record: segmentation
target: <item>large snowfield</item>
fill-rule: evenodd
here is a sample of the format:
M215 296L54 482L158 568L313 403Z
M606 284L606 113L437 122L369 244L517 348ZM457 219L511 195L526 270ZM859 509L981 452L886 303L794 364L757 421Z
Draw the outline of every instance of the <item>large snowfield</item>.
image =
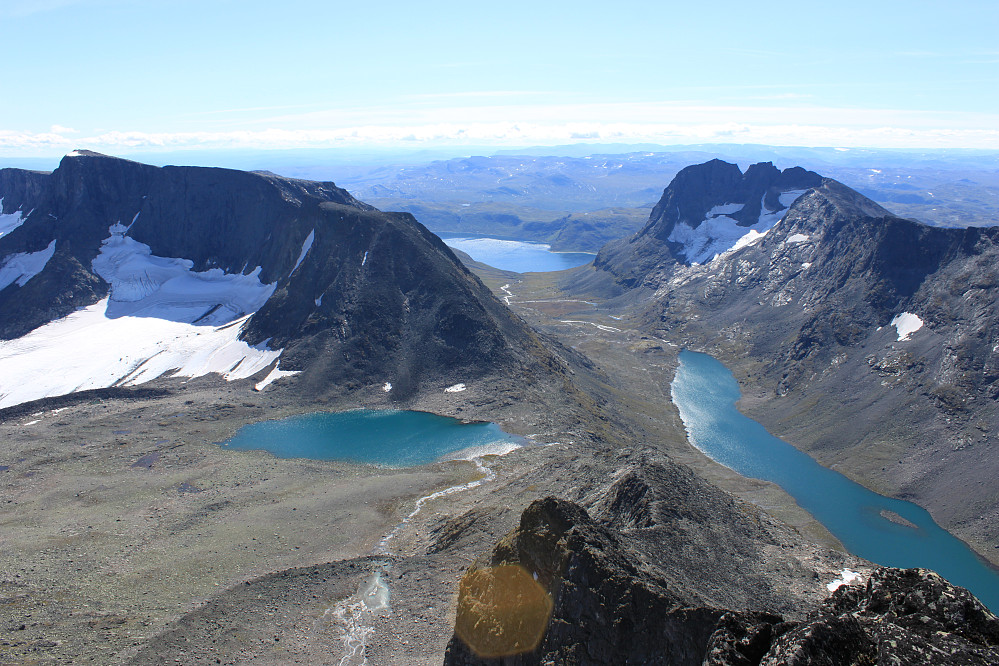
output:
M145 383L161 376L197 377L215 372L230 380L248 378L276 362L282 351L268 349L265 344L253 347L237 338L248 319L272 294L277 284L261 284L259 267L248 275L224 273L220 268L195 273L191 260L153 256L149 247L126 236L127 228L120 223L112 226L92 267L110 286L108 298L40 327L19 338L0 342L0 408L81 390ZM275 369L257 386L261 389L275 379L292 373Z
M703 264L726 252L732 251L756 243L774 226L782 219L791 204L808 190L794 190L779 194L779 198L782 208L777 211L770 211L761 203L761 213L756 224L749 226L740 226L737 221L729 216L743 208L744 204L730 203L717 206L708 211L704 220L694 227L684 222L678 222L667 239L671 242L678 243L684 247L680 250L689 264Z

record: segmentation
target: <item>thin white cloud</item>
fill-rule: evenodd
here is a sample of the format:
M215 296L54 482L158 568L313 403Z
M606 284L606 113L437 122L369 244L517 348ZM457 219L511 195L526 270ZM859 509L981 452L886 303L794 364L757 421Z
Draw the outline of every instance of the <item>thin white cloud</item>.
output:
M75 129L56 124L55 124L50 127L50 132L54 134L74 134L79 132Z
M83 137L52 133L0 132L0 155L15 156L59 154L80 147L120 154L137 151L200 149L272 149L381 146L510 145L555 145L580 141L625 143L646 142L668 144L726 142L805 146L902 148L999 148L999 129L910 128L887 125L866 127L853 127L806 123L708 122L699 123L571 122L496 122L462 123L445 122L414 125L363 125L331 129L273 129L212 132L170 132L114 131Z

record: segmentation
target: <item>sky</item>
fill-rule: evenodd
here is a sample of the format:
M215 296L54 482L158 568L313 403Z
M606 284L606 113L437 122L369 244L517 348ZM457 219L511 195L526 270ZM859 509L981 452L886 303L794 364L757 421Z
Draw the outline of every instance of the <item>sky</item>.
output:
M760 143L773 145L896 148L999 149L999 1L955 1L728 2L507 0L502 3L291 0L0 0L0 41L7 56L0 107L0 157L60 155L79 147L120 155L188 150L413 148L480 146L509 147L576 143Z

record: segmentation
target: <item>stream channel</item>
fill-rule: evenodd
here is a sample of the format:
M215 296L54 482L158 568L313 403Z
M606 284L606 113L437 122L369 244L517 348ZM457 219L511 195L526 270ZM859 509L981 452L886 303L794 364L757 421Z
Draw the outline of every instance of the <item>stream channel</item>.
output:
M692 444L711 459L745 476L773 482L790 494L800 506L826 527L851 553L881 565L902 568L921 567L934 570L952 583L967 588L994 612L999 612L999 572L960 540L936 524L928 512L913 503L885 497L871 491L837 472L822 466L806 454L769 433L763 426L739 412L735 405L741 396L737 382L725 366L710 355L683 350L679 356L680 363L671 387L671 393Z

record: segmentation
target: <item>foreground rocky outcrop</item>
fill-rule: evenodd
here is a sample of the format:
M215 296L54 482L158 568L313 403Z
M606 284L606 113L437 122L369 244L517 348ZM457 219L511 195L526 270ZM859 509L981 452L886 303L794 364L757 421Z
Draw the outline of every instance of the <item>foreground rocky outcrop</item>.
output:
M524 512L519 528L499 543L490 556L470 567L460 586L455 634L448 646L444 663L451 666L481 664L703 664L707 666L754 666L760 664L994 664L999 658L999 619L967 591L926 570L877 568L862 585L843 585L802 620L787 619L763 607L734 610L694 603L656 563L648 560L649 550L635 546L632 534L591 518L579 505L549 497L535 502ZM632 517L642 524L641 498L631 496Z
M783 622L780 617L763 613L725 614L709 641L704 666L730 666L832 664L936 664L994 664L999 662L999 620L965 589L953 586L933 572L925 569L907 569L879 568L871 574L866 584L842 586L803 623Z

